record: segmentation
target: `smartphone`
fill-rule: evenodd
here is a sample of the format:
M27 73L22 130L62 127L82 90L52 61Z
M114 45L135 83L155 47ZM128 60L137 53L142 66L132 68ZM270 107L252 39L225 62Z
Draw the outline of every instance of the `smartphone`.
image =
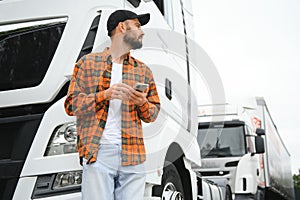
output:
M136 83L136 86L135 84L134 89L140 92L145 92L148 87L148 84L140 83Z

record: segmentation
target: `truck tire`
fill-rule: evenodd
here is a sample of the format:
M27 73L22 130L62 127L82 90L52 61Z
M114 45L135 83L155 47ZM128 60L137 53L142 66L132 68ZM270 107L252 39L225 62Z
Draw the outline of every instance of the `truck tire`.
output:
M173 163L167 163L167 165L165 165L162 180L162 189L160 197L161 195L162 200L183 200L184 198L184 194L183 185L181 181L179 173L178 173L177 169Z
M258 188L257 191L256 196L255 194L255 199L258 200L264 200L265 198L265 191L262 189Z
M225 200L232 200L232 193L230 188L227 184L226 189Z
M239 194L236 194L235 196L235 200L254 200L255 198L253 194L241 194L243 195Z

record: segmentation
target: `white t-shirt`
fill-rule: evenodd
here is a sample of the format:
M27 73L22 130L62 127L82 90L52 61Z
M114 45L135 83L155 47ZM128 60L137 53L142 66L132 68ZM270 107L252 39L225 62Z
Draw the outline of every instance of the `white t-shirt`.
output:
M121 108L122 100L116 99L114 99L109 101L109 106L108 115L106 123L101 140L100 141L101 144L121 144L121 127L122 113ZM113 63L112 66L111 79L110 86L111 86L116 83L121 83L122 81L122 70L123 64Z

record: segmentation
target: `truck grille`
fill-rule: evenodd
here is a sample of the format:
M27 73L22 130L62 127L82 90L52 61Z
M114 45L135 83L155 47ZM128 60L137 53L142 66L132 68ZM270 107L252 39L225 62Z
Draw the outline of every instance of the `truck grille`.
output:
M17 116L0 118L0 177L0 199L12 199L14 191L16 186L23 166L36 132L43 116L43 114L35 114L33 115Z

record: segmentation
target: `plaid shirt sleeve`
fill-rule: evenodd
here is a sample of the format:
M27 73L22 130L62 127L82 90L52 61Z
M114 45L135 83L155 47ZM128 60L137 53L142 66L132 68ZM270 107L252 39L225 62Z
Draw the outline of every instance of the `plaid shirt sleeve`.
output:
M147 123L155 121L158 115L160 108L160 102L156 87L156 85L153 78L152 72L149 70L148 71L148 75L150 78L149 86L149 90L147 96L147 102L142 105L143 106L138 107L138 115L140 119Z
M94 114L99 107L101 107L103 100L105 100L104 93L104 91L96 92L98 91L87 91L88 88L89 90L89 86L90 85L86 84L85 61L85 57L82 57L76 64L74 68L72 79L69 88L66 100L65 101L65 109L67 114L71 116L76 116L88 114Z

